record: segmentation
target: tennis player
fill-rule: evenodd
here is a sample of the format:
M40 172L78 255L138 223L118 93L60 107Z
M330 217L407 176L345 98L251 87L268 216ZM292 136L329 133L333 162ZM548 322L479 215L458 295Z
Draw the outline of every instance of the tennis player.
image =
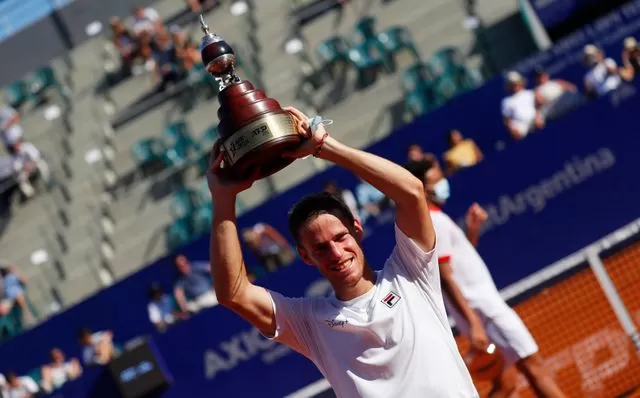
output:
M430 214L438 237L437 254L446 307L461 332L468 337L475 349L484 350L490 341L497 345L503 352L505 359L505 368L501 376L494 385L492 397L508 397L516 389L517 375L514 365L523 373L539 397L564 397L542 360L535 340L516 312L502 299L486 265L475 248L478 240L481 225L488 216L478 204L472 205L467 213L467 234L447 215L439 208L449 197L448 183L438 164L428 160L409 162L406 167L412 174L423 181L425 194L429 201Z
M431 397L479 397L459 352L448 322L441 292L437 259L434 255L435 235L421 182L401 166L369 153L348 147L330 136L318 118L310 120L295 108L286 108L295 117L300 133L309 138L301 148L289 156L300 158L313 155L349 170L388 196L396 205L395 235L396 245L388 258L365 258L361 244L364 229L341 199L325 192L302 198L289 213L289 225L301 258L327 278L334 290L333 297L289 298L250 283L241 252L235 213L236 195L251 186L252 182L232 183L224 179L224 165L220 156L213 163L209 179L215 207L211 239L211 262L215 289L219 302L237 313L268 337L285 344L310 359L328 380L338 397ZM369 264L382 265L382 271L373 271Z

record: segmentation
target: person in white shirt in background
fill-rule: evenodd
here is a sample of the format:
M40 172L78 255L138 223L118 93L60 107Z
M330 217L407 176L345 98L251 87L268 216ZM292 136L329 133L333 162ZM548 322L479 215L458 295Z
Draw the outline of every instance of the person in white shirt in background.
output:
M85 366L106 365L116 356L116 350L113 343L113 332L106 330L93 333L89 328L81 328L78 335L80 345L83 347L82 352L82 360Z
M0 105L0 137L8 152L11 154L13 150L12 145L22 138L23 134L23 130L19 123L20 119L19 113L13 108L7 105Z
M39 388L36 382L29 376L18 377L15 372L8 372L4 383L0 383L0 396L8 398L34 398L39 391Z
M543 128L545 124L544 119L538 108L538 102L534 91L525 88L526 84L525 79L516 71L507 72L506 78L507 82L507 91L511 94L502 100L501 107L504 123L512 139L516 140L520 140L527 136L532 130Z
M474 349L484 351L491 341L501 349L505 360L505 370L494 386L493 397L507 397L515 391L517 378L513 365L524 374L538 397L565 397L546 368L535 341L525 325L515 311L502 299L487 267L475 248L478 242L481 226L488 216L478 204L472 204L467 213L467 234L447 215L440 208L449 197L449 191L437 188L447 181L439 167L432 162L427 161L409 162L406 167L413 175L422 180L437 238L436 250L440 269L440 274L446 307L462 334L469 338Z
M612 58L606 58L603 52L599 48L592 44L588 44L583 48L584 57L583 61L588 70L584 78L585 91L592 97L597 97L602 96L618 88L622 81L617 64Z
M135 7L133 11L134 17L134 21L132 27L133 32L136 36L140 36L142 33L146 33L152 36L156 33L156 24L160 19L159 14L153 8L149 7L145 8L143 7Z
M307 196L297 203L289 213L289 226L301 258L327 278L335 293L329 297L289 298L251 283L248 279L239 240L235 214L237 194L249 188L257 176L241 182L227 180L223 154L214 159L208 176L211 195L215 197L211 238L211 263L216 294L220 303L240 315L269 338L284 344L311 360L326 378L338 397L397 398L429 397L434 398L475 398L479 396L455 342L446 314L442 297L437 259L434 254L436 240L421 182L400 166L383 158L345 145L330 136L318 116L310 119L297 109L288 107L300 134L307 139L297 150L284 156L302 158L313 155L347 169L379 190L396 204L395 225L396 246L388 258L366 258L361 245L363 226L340 198L325 192ZM374 272L368 262L383 268Z
M577 87L573 84L567 81L560 79L551 79L548 73L542 69L538 68L535 72L535 79L536 85L535 92L538 103L542 115L546 121L555 119L575 109L583 103L583 98L579 93Z
M43 390L48 393L63 386L68 381L76 380L82 373L82 368L79 362L75 357L67 361L63 352L58 348L53 348L50 353L51 363L43 366L41 370L42 378L40 384Z
M20 189L25 197L29 198L34 195L35 190L31 183L35 178L40 177L47 185L51 179L50 170L48 164L43 158L40 151L32 144L28 142L24 142L22 139L18 139L11 145L13 156L14 168L16 173Z

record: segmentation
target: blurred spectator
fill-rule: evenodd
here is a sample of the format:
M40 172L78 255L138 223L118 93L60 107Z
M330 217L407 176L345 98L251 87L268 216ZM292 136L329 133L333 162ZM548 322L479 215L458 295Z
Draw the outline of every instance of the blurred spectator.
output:
M164 91L168 84L178 82L180 78L178 67L178 56L170 35L166 30L157 34L154 39L155 47L155 52L154 56L155 60L155 79L158 85L157 88L158 91Z
M424 152L422 148L419 144L410 144L407 150L407 160L410 161L419 161L424 159Z
M577 108L582 102L582 97L578 92L577 87L573 84L567 81L560 79L551 79L548 73L541 69L537 69L535 73L536 86L535 93L541 113L545 120L553 120Z
M50 353L51 362L48 364L43 366L41 370L42 378L40 383L42 388L45 392L50 393L54 390L59 388L67 382L77 379L82 373L82 368L79 362L75 357L66 362L64 353L58 348L53 348Z
M173 299L170 295L163 292L160 286L156 283L151 285L149 293L150 297L150 301L148 305L148 315L151 322L155 326L158 331L164 331L170 325L177 321L177 320L186 318L186 313L178 311L176 307Z
M605 95L613 90L617 89L621 83L621 77L616 62L611 58L606 58L603 52L593 44L589 44L584 47L584 64L588 70L584 78L585 91L592 97L601 96Z
M624 41L624 48L621 55L623 66L620 72L621 75L625 80L630 81L634 79L634 77L640 73L640 47L637 41L634 37L627 37Z
M389 208L391 204L390 199L377 189L365 181L362 181L356 188L356 198L361 207L360 214L361 222L364 223L371 217L377 217L382 212Z
M11 371L6 373L6 380L0 380L0 396L4 398L34 398L39 391L39 388L36 382L29 376L18 377L15 372Z
M140 36L143 32L150 35L155 35L157 28L157 23L158 21L162 22L157 11L150 7L135 7L133 11L134 19L132 27L133 31L136 36Z
M13 154L13 144L22 138L22 128L19 123L20 119L20 116L16 110L10 106L5 104L0 104L0 137L2 140L5 147L10 154Z
M180 275L175 284L174 289L174 295L180 311L195 313L205 308L209 308L218 304L218 300L212 288L210 269L209 263L205 262L196 262L192 264L189 261L184 255L178 255L175 259L175 264Z
M43 158L39 150L31 143L19 139L12 145L12 149L14 165L15 170L18 175L18 179L21 190L25 196L30 197L35 191L31 184L40 179L46 183L50 183L51 176L48 164Z
M243 229L242 233L243 239L260 263L267 271L271 272L283 266L292 262L295 256L291 247L286 239L274 228L268 224L258 223L252 227Z
M483 159L483 154L472 139L465 139L460 131L452 128L447 134L447 138L450 149L445 152L443 156L445 161L447 174L449 175L462 168L474 166Z
M186 2L191 11L195 13L199 13L202 11L203 7L206 9L213 7L216 4L217 0L186 0Z
M323 190L342 199L349 208L353 214L355 218L359 219L359 213L358 203L354 195L351 191L347 189L343 189L338 186L337 182L332 180L326 183Z
M25 286L27 282L26 278L18 273L15 267L11 265L0 267L0 281L3 286L3 297L0 298L0 315L6 315L11 311L14 305L18 305L20 307L23 318L23 322L25 321L32 322L35 318L34 314L32 314L25 296Z
M519 140L523 138L535 129L544 128L544 119L536 107L537 102L533 91L525 88L525 80L517 71L511 71L506 75L507 85L507 91L511 94L502 100L501 108L504 122L511 136L514 140Z
M118 17L114 17L110 19L110 24L112 32L111 40L120 55L123 65L126 70L132 69L135 60L140 54L140 47L133 33L129 32L129 31Z
M79 343L83 348L82 355L82 360L85 366L106 365L116 356L116 351L113 342L113 333L107 330L93 333L89 328L81 328L78 335Z

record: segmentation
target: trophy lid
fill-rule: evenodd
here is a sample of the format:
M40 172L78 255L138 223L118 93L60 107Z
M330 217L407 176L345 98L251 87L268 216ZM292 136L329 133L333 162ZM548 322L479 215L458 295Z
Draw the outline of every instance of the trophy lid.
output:
M202 51L204 49L208 46L225 40L222 37L216 34L209 31L209 27L206 23L201 13L199 20L200 20L201 30L203 31L204 35L201 40L200 50Z

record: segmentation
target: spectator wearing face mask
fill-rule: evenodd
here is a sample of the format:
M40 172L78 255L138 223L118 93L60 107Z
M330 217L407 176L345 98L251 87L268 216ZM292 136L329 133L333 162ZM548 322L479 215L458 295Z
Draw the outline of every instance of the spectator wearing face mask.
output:
M621 79L620 72L616 63L612 58L606 58L603 52L593 44L589 44L584 47L584 57L583 61L588 70L584 78L585 90L590 97L597 97L605 95L619 87L621 83Z
M622 59L623 67L620 71L620 74L623 79L630 81L634 79L640 72L640 47L637 41L634 37L627 37L624 41L624 47L621 58Z
M506 75L508 96L502 100L501 106L504 123L511 137L515 140L520 140L527 136L533 129L540 129L544 127L544 118L537 108L538 102L534 91L526 89L526 83L523 77L517 71L511 71Z

